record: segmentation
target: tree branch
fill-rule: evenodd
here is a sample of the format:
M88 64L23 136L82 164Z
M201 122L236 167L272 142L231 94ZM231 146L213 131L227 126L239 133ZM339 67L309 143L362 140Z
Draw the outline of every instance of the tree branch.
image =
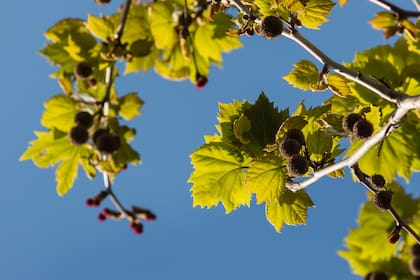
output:
M381 7L386 10L397 13L400 17L400 18L415 17L420 17L420 12L418 11L411 11L403 9L385 0L368 0L371 2ZM414 0L414 2L417 7L417 10L419 7L419 5L418 1Z
M359 84L372 91L379 96L384 99L394 104L398 104L405 95L401 93L397 92L390 88L389 88L373 79L360 73L347 68L344 66L336 62L320 50L308 40L304 37L295 29L290 30L288 29L284 29L282 35L296 42L307 51L316 59L328 67L328 69L333 71L341 75L346 78Z
M409 224L407 224L394 208L393 209L392 205L388 211L393 218L395 222L397 227L399 227L403 229L415 239L418 244L420 244L420 238L418 234L413 230ZM353 172L360 182L372 193L376 193L376 191L369 180L366 179L368 176L360 170L360 169L357 163L353 165L352 164L351 168Z
M301 182L291 183L286 183L286 187L295 192L306 188L328 174L344 167L350 167L355 164L358 160L376 144L383 140L387 136L389 135L399 127L405 115L411 110L420 108L420 96L406 96L399 104L399 106L393 113L385 125L375 134L364 142L362 146L352 155L336 163L321 169L313 173L313 176Z

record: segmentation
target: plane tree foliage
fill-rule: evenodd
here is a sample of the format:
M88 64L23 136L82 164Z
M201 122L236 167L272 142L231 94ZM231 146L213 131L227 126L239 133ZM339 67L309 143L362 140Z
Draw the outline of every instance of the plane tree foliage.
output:
M284 226L306 224L307 210L315 205L306 189L325 176L339 179L350 175L356 184L366 188L367 198L359 210L358 227L351 229L344 241L344 248L337 253L349 262L353 272L368 279L418 279L420 275L420 237L420 198L407 193L397 179L402 179L409 183L414 173L420 170L420 20L420 3L414 0L412 10L407 10L385 0L369 0L384 10L372 16L371 27L382 32L385 39L396 38L392 42L355 53L353 61L339 64L302 35L299 30L307 29L311 32L322 32L322 27L338 4L345 9L346 0L335 2L328 0L182 0L135 1L126 0L116 13L107 15L87 15L86 19L68 18L60 20L44 32L47 42L40 52L56 68L51 77L56 80L61 92L45 101L41 122L44 130L35 132L35 138L21 156L20 160L31 160L38 168L55 168L57 194L64 197L71 189L81 169L89 179L103 175L104 189L87 200L87 206L99 206L104 199L111 199L116 209L103 208L98 219L127 219L132 229L139 234L143 232L143 223L157 218L152 211L136 205L129 207L119 200L113 189L114 178L129 165L140 164L140 154L130 145L137 131L129 122L140 115L144 100L135 92L118 93L114 85L127 74L154 71L163 78L175 81L190 80L199 90L208 83L212 66L222 66L224 55L243 46L241 36L261 36L267 39L291 40L311 54L312 59L302 59L291 65L281 65L291 69L283 78L292 87L309 92L332 92L330 96L320 95L319 106L309 106L303 102L295 108L279 108L262 92L256 100L234 100L230 103L219 103L215 135L204 135L203 145L190 152L191 163L194 169L189 178L192 205L204 208L223 207L227 215L241 206L250 207L253 196L257 205L264 204L266 219L278 233ZM104 5L110 1L96 0L97 4ZM399 164L389 164L397 159Z

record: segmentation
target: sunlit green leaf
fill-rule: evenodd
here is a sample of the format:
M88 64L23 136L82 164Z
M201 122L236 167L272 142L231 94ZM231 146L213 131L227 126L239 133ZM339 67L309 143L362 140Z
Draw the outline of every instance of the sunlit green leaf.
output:
M140 115L140 110L144 102L139 98L137 93L130 93L121 97L119 100L119 113L124 119L129 120L134 118L139 115Z
M193 184L191 191L193 199L193 206L198 206L211 208L218 205L220 201L228 213L242 205L250 206L251 195L245 184L245 173L244 169L249 165L251 159L237 151L233 146L222 143L211 143L202 146L191 154L191 159L194 169L188 181Z
M175 30L175 24L172 18L173 9L170 3L166 2L154 2L150 7L149 11L150 29L155 41L156 46L161 49L172 48L178 41L178 36Z
M287 75L283 77L288 83L297 88L304 90L310 90L312 85L317 84L319 77L319 73L317 68L315 64L308 60L302 60L294 64L294 69Z
M326 22L330 20L326 16L330 14L333 7L334 7L335 3L329 0L309 0L306 4L303 13L298 13L298 18L301 22L303 26L313 29L318 29L321 24Z
M54 128L63 131L68 131L75 125L74 122L75 115L77 114L78 110L74 100L68 96L61 94L55 96L51 98L45 102L45 110L43 115L41 119L41 124L46 127L52 129Z

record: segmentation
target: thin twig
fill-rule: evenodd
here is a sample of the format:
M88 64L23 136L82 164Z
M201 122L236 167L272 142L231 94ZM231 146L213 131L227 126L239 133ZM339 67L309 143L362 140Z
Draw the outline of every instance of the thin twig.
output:
M332 59L324 53L303 36L296 30L284 29L282 35L296 42L307 51L316 59L328 67L328 69L333 71L348 79L357 83L370 90L382 98L392 103L397 104L401 101L400 100L404 94L397 92L392 89L387 87L381 83L359 72L354 71L338 63Z
M410 225L406 223L396 210L391 206L388 210L388 211L393 218L395 222L397 227L401 227L403 229L415 239L418 244L420 244L420 238L418 234L412 229ZM376 191L373 187L370 181L366 179L368 176L360 170L360 169L357 163L353 165L352 164L351 168L353 172L358 179L370 192L375 193L376 193Z
M418 0L413 0L414 5L415 5L417 10L420 11L420 1Z
M420 17L420 12L418 11L412 11L403 9L398 6L391 3L385 0L368 0L371 2L381 7L386 10L397 13L400 17L400 18L415 17ZM416 1L414 3L417 3L418 6L420 4Z

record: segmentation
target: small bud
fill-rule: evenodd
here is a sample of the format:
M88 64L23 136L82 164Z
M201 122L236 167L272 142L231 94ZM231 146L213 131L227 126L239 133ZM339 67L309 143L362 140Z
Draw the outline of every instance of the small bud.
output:
M156 216L155 214L150 211L151 210L146 209L136 206L132 206L132 213L138 217L139 218L148 221L155 221L157 217Z
M102 213L98 214L98 220L102 222L106 220L108 218L101 212Z
M196 76L195 79L196 77L195 84L196 88L200 89L204 88L207 83L208 83L208 79L207 77L203 75L198 72L197 72Z
M134 222L130 224L130 228L137 234L139 235L143 233L143 225L141 223L137 222Z
M121 213L118 211L113 210L108 208L104 208L101 213L104 216L108 218L116 219L120 219L121 217Z

